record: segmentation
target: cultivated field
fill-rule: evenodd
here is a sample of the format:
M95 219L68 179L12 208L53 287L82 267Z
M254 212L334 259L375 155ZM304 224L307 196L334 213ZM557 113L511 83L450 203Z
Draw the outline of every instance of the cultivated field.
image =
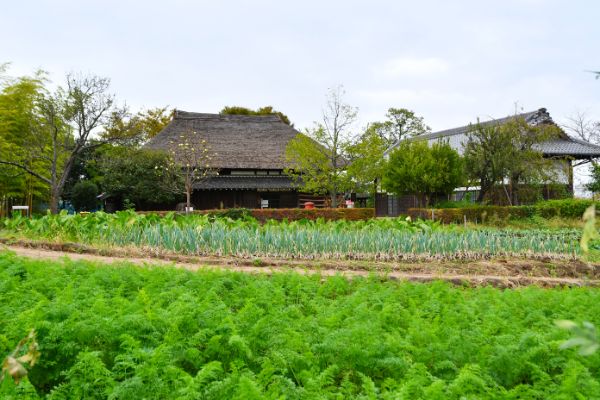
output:
M269 276L215 271L188 272L165 267L149 269L124 265L112 266L67 261L57 262L31 261L5 253L0 256L1 322L0 350L6 354L31 327L37 330L41 359L18 389L6 384L2 388L5 398L12 398L91 399L253 399L270 398L307 399L377 398L388 399L511 399L534 398L544 399L599 398L600 354L582 358L573 350L558 349L569 334L553 325L555 319L587 320L599 325L600 289L544 289L533 287L507 291L491 288L463 288L442 283L416 284L369 278L354 278L306 276L290 273Z
M478 259L496 256L545 257L565 259L579 257L581 229L536 230L466 229L456 225L443 225L429 221L411 221L400 218L376 219L365 221L269 221L263 225L252 219L235 220L199 215L182 216L171 213L163 217L152 215L139 215L133 212L120 212L115 214L96 213L84 216L65 215L49 216L31 220L24 218L7 219L4 223L4 233L19 238L42 239L58 242L74 242L103 247L129 247L142 248L151 253L173 253L191 255L211 255L245 257L270 257L292 259L386 260L391 261L418 259Z
M543 399L600 398L600 353L585 357L559 347L570 335L554 325L556 320L588 321L600 326L598 268L582 258L579 228L541 229L477 228L401 219L382 219L366 221L310 221L258 223L254 220L175 215L159 216L123 212L115 214L61 215L33 219L15 218L1 221L0 244L28 258L0 249L0 354L9 354L20 339L35 328L41 357L18 387L8 378L0 385L1 398L100 399L260 399L264 398L311 399Z

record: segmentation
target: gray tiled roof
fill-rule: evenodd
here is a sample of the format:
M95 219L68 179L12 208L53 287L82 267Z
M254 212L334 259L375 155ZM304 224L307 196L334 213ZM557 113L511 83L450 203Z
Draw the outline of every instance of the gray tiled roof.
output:
M540 151L547 156L558 156L563 155L578 158L600 157L600 146L595 145L584 141L568 137L564 139L557 139L541 143L535 147Z
M295 183L291 177L287 176L240 176L220 175L208 179L195 185L194 184L194 189L212 190L229 190L233 189L240 190L290 190L296 187Z
M574 158L583 158L600 157L600 146L595 145L584 141L572 138L563 133L562 137L541 143L537 147L544 155L551 156L570 156ZM446 140L454 148L461 153L467 140L467 134L472 125L467 125L459 127L435 132L406 139L410 141L425 140L432 141L441 139ZM524 118L526 122L532 125L545 124L554 124L554 122L545 108L541 108L538 110L520 114L515 117ZM499 125L508 122L516 116L509 116L509 117L480 122L482 126ZM399 143L395 143L384 153L389 154Z

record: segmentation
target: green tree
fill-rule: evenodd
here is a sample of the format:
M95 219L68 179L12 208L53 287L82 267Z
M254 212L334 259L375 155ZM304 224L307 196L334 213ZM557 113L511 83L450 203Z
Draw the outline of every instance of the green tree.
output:
M88 148L110 142L113 138L108 137L93 141L92 134L104 126L110 113L115 109L114 96L108 93L109 82L107 78L69 74L67 76L65 89L60 87L53 93L48 93L41 80L21 79L17 82L30 81L37 85L36 94L27 111L31 122L21 133L19 138L8 140L13 150L3 151L0 155L0 164L9 165L27 173L47 185L50 193L50 208L53 213L58 212L58 204L71 171L81 153ZM12 90L15 84L10 84L5 90ZM13 110L14 105L9 105L9 111Z
M427 133L431 131L430 127L426 125L423 118L416 115L413 111L403 108L389 108L386 114L386 121L373 123L372 127L386 143L388 147L395 143L396 143L403 139L416 136Z
M31 141L41 132L42 119L36 111L39 99L44 96L45 73L39 71L32 77L23 77L15 79L5 79L0 94L0 198L16 198L28 205L33 197L46 198L48 194L47 186L17 166L12 163L21 159L27 168L37 174L43 174L46 169L46 165L38 155L44 148L38 148L36 143Z
M71 195L71 200L72 204L76 211L89 211L93 210L97 207L98 203L98 188L96 184L92 182L88 181L81 181L76 184L73 188Z
M286 149L286 160L292 166L284 171L296 179L305 191L321 194L328 194L333 208L337 207L337 195L353 187L351 181L346 170L348 165L347 150L352 143L350 128L356 119L357 109L343 102L344 89L340 86L329 90L325 109L320 123L316 123L313 128L291 140Z
M591 181L585 185L586 188L593 193L599 193L600 191L600 164L593 164L591 167Z
M258 110L253 110L249 108L238 106L225 106L220 112L220 114L227 115L277 115L281 120L283 122L291 126L293 126L288 116L281 112L276 110L271 106L267 106L256 109Z
M449 194L457 187L463 184L464 169L462 157L448 144L441 142L433 143L430 147L426 141L404 141L390 154L383 177L382 185L385 190L393 193L416 194L424 206L428 206L431 198L435 194Z
M173 202L177 200L177 196L169 187L173 185L172 179L177 179L177 177L169 176L162 172L170 166L168 154L161 152L144 149L134 149L124 146L107 146L103 149L98 162L98 168L100 173L102 189L108 194L122 201L126 199L134 203L136 208Z
M482 202L495 185L502 184L510 204L518 204L518 188L520 183L532 183L548 181L554 178L555 171L550 166L551 160L545 159L540 151L536 148L536 144L544 141L558 134L555 126L547 125L531 126L522 118L515 118L504 124L476 124L468 130L464 153L467 177L478 183L480 187L478 201ZM504 184L505 180L509 181L509 191Z
M387 148L387 144L373 127L371 124L357 141L348 146L347 150L349 162L347 172L349 177L355 185L355 189L359 191L365 191L371 193L374 197L377 190L377 184L381 179L383 175L385 162L384 157L384 152Z
M115 110L110 114L102 136L104 140L111 139L115 142L132 147L140 147L163 130L173 117L174 110L169 110L168 107L159 107L142 110L132 115L129 110Z

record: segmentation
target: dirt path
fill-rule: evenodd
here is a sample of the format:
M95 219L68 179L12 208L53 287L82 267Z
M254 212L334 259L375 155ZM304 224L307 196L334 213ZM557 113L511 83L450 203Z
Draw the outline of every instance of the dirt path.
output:
M536 285L544 287L565 286L600 286L600 281L596 275L597 271L593 269L591 277L588 270L585 275L577 272L578 266L570 267L572 276L543 276L548 274L535 274L542 269L534 260L504 260L455 263L434 263L426 266L418 264L393 264L371 263L372 268L357 268L356 264L340 262L324 264L320 262L300 263L283 260L276 262L272 261L263 266L251 265L251 261L228 258L208 257L204 258L194 257L180 258L184 261L171 261L158 258L89 254L10 245L0 245L0 250L9 250L20 256L35 259L62 260L66 258L73 260L83 260L108 264L128 262L137 265L154 268L173 267L194 271L201 269L216 269L252 273L264 273L268 274L293 271L303 274L318 274L322 276L340 275L350 277L378 274L383 278L419 282L428 282L436 280L443 280L459 285L492 285L497 287L508 288L529 285ZM555 274L560 268L554 267ZM497 264L504 268L499 270ZM488 271L495 274L484 273Z

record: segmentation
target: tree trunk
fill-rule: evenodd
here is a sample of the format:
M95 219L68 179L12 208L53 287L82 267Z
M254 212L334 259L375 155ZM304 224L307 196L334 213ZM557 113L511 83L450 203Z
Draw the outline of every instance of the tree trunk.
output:
M59 200L60 197L59 192L56 188L51 188L50 206L50 210L52 214L58 214Z
M485 195L486 194L488 190L484 187L483 183L481 183L479 193L477 198L477 202L481 204L484 201Z
M186 190L186 213L188 213L190 212L191 204L191 190L187 189Z
M337 195L336 191L332 191L331 194L331 208L337 208Z

